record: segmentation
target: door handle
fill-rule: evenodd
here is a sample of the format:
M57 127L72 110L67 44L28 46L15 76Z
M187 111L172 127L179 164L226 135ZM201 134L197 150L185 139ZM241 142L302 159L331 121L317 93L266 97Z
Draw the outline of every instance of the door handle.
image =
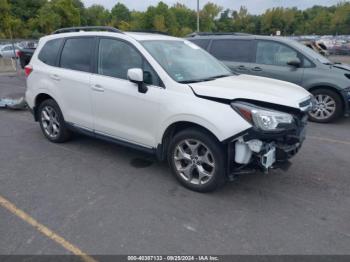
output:
M239 68L237 69L242 70L247 70L247 68L243 65L241 65L237 67Z
M55 80L56 81L60 81L60 77L56 74L52 74L54 75L50 75L51 79Z
M256 67L252 68L252 71L262 71L262 68L260 67Z
M97 84L92 86L92 90L99 92L104 92L104 89L101 85Z

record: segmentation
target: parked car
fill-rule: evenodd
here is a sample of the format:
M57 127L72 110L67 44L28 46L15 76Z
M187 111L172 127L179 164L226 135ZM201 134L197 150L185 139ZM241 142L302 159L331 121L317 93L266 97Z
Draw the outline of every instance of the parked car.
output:
M326 123L336 120L340 116L349 114L350 90L350 69L349 65L334 64L325 57L296 41L282 37L260 36L241 34L224 34L220 35L204 34L195 34L187 39L206 50L220 60L234 72L241 74L246 74L272 78L290 82L301 86L312 93L316 99L316 104L314 110L310 112L310 119L315 122Z
M37 43L33 41L25 41L27 42L22 42L18 45L19 47L19 48L16 53L17 56L20 60L20 64L23 69L28 64L29 64L31 58L37 46Z
M193 190L202 192L211 191L224 184L227 179L252 169L267 171L272 167L277 168L298 152L304 140L307 117L307 112L312 106L311 94L304 89L291 83L253 76L232 74L229 69L212 56L187 40L157 34L124 32L108 27L79 27L59 30L54 34L42 38L29 64L25 69L27 80L26 100L47 139L55 143L61 143L69 140L72 130L155 154L159 160L167 159L174 175L183 185Z
M9 45L5 45L0 48L0 57L7 58L15 58L16 56L16 52L18 49L19 48L15 45L14 47L12 44L7 44Z

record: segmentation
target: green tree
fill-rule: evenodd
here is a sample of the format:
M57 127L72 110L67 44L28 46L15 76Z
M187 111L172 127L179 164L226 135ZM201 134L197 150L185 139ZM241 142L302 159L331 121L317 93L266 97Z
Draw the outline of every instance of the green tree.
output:
M6 0L0 0L0 15L1 13L0 20L0 37L3 38L17 38L22 36L24 29L20 26L22 25L22 21L18 17L14 17L11 13L11 7L10 3Z
M251 33L255 33L255 24L253 18L253 16L248 13L248 9L246 7L242 6L241 6L239 11L238 12L234 11L232 15L233 17L233 27L234 31L241 32Z
M106 25L109 21L110 12L101 5L93 5L86 9L85 8L85 13L86 25L91 26L102 26Z
M125 22L128 23L130 22L131 18L131 14L129 9L123 4L118 2L112 9L111 12L111 24L117 27L119 27L122 21L125 27Z
M188 8L185 5L178 3L169 9L169 12L173 15L172 19L176 20L176 31L175 35L180 36L184 36L196 30L196 12Z
M46 0L9 0L9 3L11 7L11 14L22 21L25 22L34 17L37 16L39 9L48 1Z
M332 31L337 34L350 34L350 3L346 2L344 2L338 4L335 11L332 19L331 20Z
M44 6L40 8L38 16L38 23L42 32L46 34L50 33L58 28L76 26L80 25L80 16L79 9L74 6L72 0L51 0L50 2L46 2Z
M53 4L52 2L48 2L39 10L38 15L38 21L39 29L42 33L47 34L48 34L59 28L61 24L61 17L57 14L53 8Z
M226 9L221 13L220 17L216 22L216 29L220 32L225 32L236 31L233 25L233 19L231 15L231 11L230 9Z
M209 32L214 31L216 30L215 19L219 14L222 10L222 7L210 2L208 2L202 9L200 12L200 30Z
M164 2L159 2L157 6L152 6L148 7L148 8L142 17L142 29L150 30L154 30L161 29L160 31L167 32L175 36L178 30L178 26L175 14L174 14ZM164 21L163 23L163 19L164 17Z
M4 38L8 37L11 33L10 34L11 29L10 27L11 21L11 17L10 13L11 7L7 1L8 0L0 0L0 15L1 13L0 20L0 38Z
M86 15L85 13L86 9L84 3L83 4L82 0L72 0L72 2L73 6L79 10L80 17L80 21L81 25L87 25Z
M153 22L153 28L157 31L166 32L167 29L165 23L165 19L163 15L155 15Z

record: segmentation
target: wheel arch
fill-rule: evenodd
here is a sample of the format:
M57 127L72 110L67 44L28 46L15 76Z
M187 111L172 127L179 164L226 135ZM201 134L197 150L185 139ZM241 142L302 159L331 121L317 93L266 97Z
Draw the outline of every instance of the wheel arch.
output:
M57 101L50 95L46 93L40 93L35 97L34 102L34 110L33 108L34 117L35 121L38 121L38 109L41 103L46 100L48 99L52 99L53 100L57 103Z
M311 93L316 90L323 89L324 89L335 92L341 99L342 103L342 108L343 112L345 109L345 105L346 101L345 101L343 96L341 92L338 87L335 86L330 84L324 84L320 85L315 85L308 88L308 91Z
M167 127L163 133L161 140L161 142L157 147L157 155L158 159L163 160L165 161L168 148L170 142L172 137L173 137L178 133L183 130L191 128L198 129L209 134L210 135L218 142L220 142L219 138L210 129L198 123L193 122L189 121L178 121L171 124Z

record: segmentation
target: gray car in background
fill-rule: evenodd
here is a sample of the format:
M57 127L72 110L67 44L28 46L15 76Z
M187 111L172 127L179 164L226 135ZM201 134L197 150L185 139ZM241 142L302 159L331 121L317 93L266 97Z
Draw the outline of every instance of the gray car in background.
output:
M349 115L350 93L350 66L343 64L336 64L311 49L296 41L282 37L260 36L241 34L212 34L204 33L202 34L193 34L186 39L206 50L220 60L234 72L241 74L247 74L277 79L294 83L305 88L315 96L315 105L314 109L310 114L310 120L321 123L325 123L333 121L343 115Z

